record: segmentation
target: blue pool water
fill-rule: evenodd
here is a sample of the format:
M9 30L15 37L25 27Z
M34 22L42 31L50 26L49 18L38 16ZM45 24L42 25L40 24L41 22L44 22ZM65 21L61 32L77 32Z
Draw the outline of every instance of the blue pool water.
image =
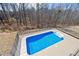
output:
M26 49L28 54L30 55L42 50L60 41L63 40L63 37L60 37L53 32L51 31L49 32L48 32L40 34L26 38L26 43L27 49Z

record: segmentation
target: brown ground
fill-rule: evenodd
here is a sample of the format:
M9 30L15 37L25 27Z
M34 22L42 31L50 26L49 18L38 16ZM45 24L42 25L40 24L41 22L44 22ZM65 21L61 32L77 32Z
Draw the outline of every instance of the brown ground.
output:
M15 40L16 34L15 32L10 32L12 33L0 33L0 55L10 55L10 54L13 44Z

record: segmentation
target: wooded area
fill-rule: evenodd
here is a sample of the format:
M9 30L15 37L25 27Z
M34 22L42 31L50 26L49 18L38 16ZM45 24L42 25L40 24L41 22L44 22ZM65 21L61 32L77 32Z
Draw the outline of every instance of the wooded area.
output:
M79 25L79 4L77 3L72 4L68 3L63 3L65 4L61 3L56 4L52 3L53 4L49 3L51 4L47 3L35 3L37 4L31 3L0 3L0 29L5 30L5 29L12 30L16 30L14 31L21 30L31 29L40 28L49 28L56 27L54 28L59 27L70 26Z

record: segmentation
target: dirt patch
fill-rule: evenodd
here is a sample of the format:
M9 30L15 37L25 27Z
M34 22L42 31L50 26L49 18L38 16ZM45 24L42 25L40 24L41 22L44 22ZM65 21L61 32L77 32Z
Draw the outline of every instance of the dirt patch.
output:
M16 32L7 33L3 32L4 33L0 33L0 55L10 55L11 50L14 42L15 42Z

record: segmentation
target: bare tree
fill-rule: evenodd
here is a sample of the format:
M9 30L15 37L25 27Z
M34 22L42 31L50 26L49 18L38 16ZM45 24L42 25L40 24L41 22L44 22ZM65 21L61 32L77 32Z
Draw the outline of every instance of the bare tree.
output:
M4 19L8 20L7 13L6 15L5 5L2 3L0 3L2 10L2 12L5 18Z

